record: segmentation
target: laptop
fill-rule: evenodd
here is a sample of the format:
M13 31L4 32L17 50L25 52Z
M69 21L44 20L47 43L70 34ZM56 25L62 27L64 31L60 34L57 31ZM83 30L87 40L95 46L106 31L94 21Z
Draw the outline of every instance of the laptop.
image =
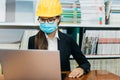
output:
M0 50L0 62L2 67L3 73L5 80L61 80L61 76L60 61L59 51L40 50L2 50L4 49Z

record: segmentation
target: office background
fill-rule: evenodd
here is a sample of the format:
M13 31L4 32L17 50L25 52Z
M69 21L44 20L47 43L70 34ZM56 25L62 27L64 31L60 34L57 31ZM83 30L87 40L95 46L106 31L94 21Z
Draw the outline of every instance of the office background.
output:
M85 23L88 22L87 24L82 24L82 22L84 23L84 19L82 16L85 14L83 8L87 6L82 5L83 3L87 4L86 2L88 1L88 5L89 3L90 5L89 0L72 0L66 1L68 0L61 0L62 5L63 3L63 8L65 12L62 15L62 24L59 26L63 29L60 30L63 31L63 32L71 35L75 39L78 44L82 49L82 44L84 37L84 33L89 33L90 29L92 33L90 34L96 34L101 35L102 32L103 34L103 30L106 30L110 32L106 34L112 35L110 34L112 33L113 35L115 31L115 35L114 39L112 36L108 37L108 42L106 42L105 46L111 46L115 47L115 49L112 50L111 47L107 49L100 48L95 48L95 50L98 49L103 51L107 53L104 54L103 52L100 52L102 54L97 55L89 54L85 53L92 66L91 69L107 70L118 75L120 75L120 35L119 36L120 30L120 5L120 1L118 0L100 0L102 1L97 3L102 5L103 13L101 15L103 19L102 20L102 24L97 23L98 22L89 20L85 22ZM35 13L37 6L37 2L38 4L39 0L4 0L0 1L0 12L3 12L0 17L0 49L27 49L27 43L29 36L36 34L38 30L37 29L38 25L39 25L37 21L37 16L36 18ZM71 58L71 69L72 69L78 65L76 63L72 57ZM66 17L67 14L72 14L70 15ZM98 33L100 34L96 33L94 31L100 32ZM78 7L75 7L73 6L73 4ZM92 0L93 2L98 0ZM105 11L104 13L104 9L108 9ZM89 18L86 19L91 19L90 15ZM91 22L96 22L96 23L89 23ZM112 54L108 54L111 52L113 52ZM90 37L86 35L85 37ZM111 39L113 41L110 43ZM116 47L117 49L116 52L115 52ZM102 45L100 44L95 44L98 45ZM106 20L106 16L108 17ZM94 53L98 53L98 52L94 52ZM89 14L90 13L86 14L89 15ZM86 49L85 49L86 51L88 50ZM111 48L112 51L110 51ZM104 6L103 4L104 1ZM96 40L98 37L97 35L97 37ZM106 2L106 6L105 4ZM83 13L82 12L83 9Z

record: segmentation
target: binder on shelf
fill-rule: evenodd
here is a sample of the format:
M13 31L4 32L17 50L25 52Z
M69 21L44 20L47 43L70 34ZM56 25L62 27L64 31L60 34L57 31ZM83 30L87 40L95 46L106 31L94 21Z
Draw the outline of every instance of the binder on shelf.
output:
M109 55L107 54L112 55L110 54L115 55L117 54L120 55L120 34L119 36L120 32L120 31L110 30L112 31L106 30L86 30L85 34L84 35L82 46L81 50L82 50L84 54L88 54L92 55L90 54L105 55ZM94 43L93 41L95 40L93 40L96 36L98 38ZM94 44L95 45L93 49L92 44ZM91 52L93 51L96 50L96 52L92 53ZM87 44L88 47L86 47Z
M72 2L69 1L67 2L63 0L61 0L61 1L63 12L61 16L61 23L67 23L67 24L71 23L75 24L73 23L80 23L81 22L81 18L80 5L78 0L74 1L72 0Z

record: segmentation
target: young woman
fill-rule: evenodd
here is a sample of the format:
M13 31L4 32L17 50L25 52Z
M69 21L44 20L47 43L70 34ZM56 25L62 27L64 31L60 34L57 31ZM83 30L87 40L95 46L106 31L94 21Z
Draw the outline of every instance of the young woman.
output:
M79 46L77 44L71 37L66 34L63 33L58 30L58 26L60 22L60 15L62 14L62 10L61 5L59 0L40 0L36 14L38 17L38 21L40 22L39 31L36 35L29 38L28 48L31 49L38 49L55 50L59 50L60 52L61 69L61 71L70 71L70 65L69 58L71 54L73 57L77 62L79 66L78 66L73 70L71 72L68 77L75 78L82 76L84 74L89 72L90 70L90 64L80 50Z

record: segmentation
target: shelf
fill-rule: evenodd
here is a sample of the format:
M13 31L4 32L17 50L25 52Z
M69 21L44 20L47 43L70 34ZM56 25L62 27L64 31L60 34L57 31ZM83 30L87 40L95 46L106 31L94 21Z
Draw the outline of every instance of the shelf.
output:
M38 25L37 24L29 23L0 23L0 28L7 29L38 29Z
M84 55L89 59L105 59L116 58L120 58L120 55L112 55L114 54L108 55L103 55L105 54L101 55Z
M120 58L120 55L116 55L110 54L112 55L106 55L102 54L104 55L85 55L87 59L111 59ZM73 59L72 55L71 57L70 55L70 59Z
M39 28L39 24L31 23L0 23L0 29L38 29ZM87 25L73 24L60 24L60 27L66 28L67 27L83 27L97 29L95 28L100 29L102 28L103 30L106 29L111 29L109 28L113 29L120 30L120 25L115 25L117 26L113 25ZM91 59L111 59L120 58L120 55L86 55L85 54L86 58ZM70 57L70 59L73 59L73 57Z
M35 1L33 0L15 0L18 1Z
M6 28L10 29L14 28L12 29L38 29L39 24L31 23L0 23L0 28L2 28L6 29ZM61 24L58 26L63 27L80 27L93 28L104 28L102 29L107 28L111 28L116 29L114 28L120 29L120 25L88 25L74 24Z

